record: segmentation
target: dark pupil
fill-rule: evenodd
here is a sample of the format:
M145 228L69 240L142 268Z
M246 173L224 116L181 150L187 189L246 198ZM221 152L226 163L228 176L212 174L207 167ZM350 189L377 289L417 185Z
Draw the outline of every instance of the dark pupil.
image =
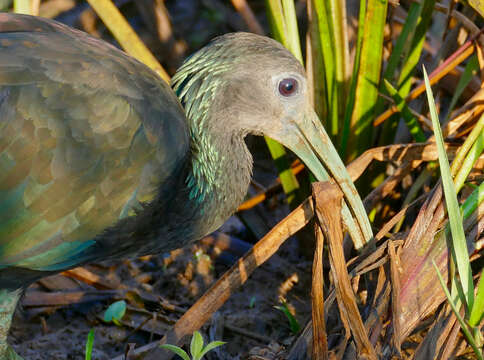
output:
M288 78L290 79L284 79L280 82L279 87L279 92L284 96L288 96L294 93L297 87L297 83L295 79L294 79Z

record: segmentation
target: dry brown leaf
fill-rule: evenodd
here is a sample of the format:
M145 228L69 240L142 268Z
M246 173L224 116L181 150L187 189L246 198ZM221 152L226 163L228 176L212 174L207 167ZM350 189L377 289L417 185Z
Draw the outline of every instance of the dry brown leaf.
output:
M314 253L314 257L312 271L312 288L311 292L312 310L313 345L312 348L312 359L320 359L324 360L328 359L328 349L326 329L324 317L324 304L323 281L323 259L324 237L318 224L315 223L315 229L316 245Z
M370 341L362 320L352 288L346 265L343 248L343 235L340 211L342 204L343 195L337 186L327 182L313 184L313 194L315 194L316 212L318 221L329 244L329 249L331 264L331 270L338 300L340 312L343 318L349 325L357 347L358 355L361 358L378 359Z

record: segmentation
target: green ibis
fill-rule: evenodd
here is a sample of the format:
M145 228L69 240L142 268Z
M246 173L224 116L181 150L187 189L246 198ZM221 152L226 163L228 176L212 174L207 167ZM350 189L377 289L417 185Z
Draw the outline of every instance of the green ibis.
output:
M353 239L364 241L371 237L371 230L356 191L309 101L307 83L303 67L282 45L268 38L246 33L230 34L217 38L186 61L174 76L172 83L174 91L150 69L111 45L54 21L35 17L2 13L0 21L0 359L19 359L7 343L7 335L16 305L23 289L39 278L93 261L164 252L184 246L215 230L235 211L246 195L252 171L252 159L243 139L249 133L268 136L280 142L297 154L320 180L333 176L345 194L345 218Z

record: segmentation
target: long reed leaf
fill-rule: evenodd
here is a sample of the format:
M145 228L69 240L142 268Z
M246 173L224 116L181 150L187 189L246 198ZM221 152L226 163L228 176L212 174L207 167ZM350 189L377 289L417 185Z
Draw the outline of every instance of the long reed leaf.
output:
M314 15L314 19L317 23L317 33L322 50L322 59L324 68L326 91L326 98L327 116L321 120L333 142L339 143L342 132L346 98L347 87L349 71L349 53L346 26L346 9L343 1L337 0L311 0L311 5ZM314 37L315 32L311 33Z
M382 63L383 47L383 32L386 20L386 16L388 4L388 0L369 0L367 6L362 47L361 49L360 64L358 72L357 85L355 96L355 104L351 119L351 128L349 140L348 154L351 158L361 153L370 146L372 139L372 124L373 116L378 95L378 90Z
M349 71L349 56L348 41L346 29L346 10L344 1L338 0L326 0L327 8L329 11L331 30L333 34L333 41L335 69L335 81L334 85L335 89L335 98L330 99L333 101L338 100L334 104L330 103L331 107L334 108L331 126L328 130L334 142L338 143L337 138L341 131L343 124L344 109Z
M384 79L383 80L386 89L389 94L393 98L398 109L402 115L409 130L411 134L416 142L426 142L426 137L417 120L413 115L404 100L399 94L397 90L392 86L388 80Z
M462 205L462 210L463 218L466 219L470 217L471 215L484 200L484 182L482 182L466 199Z
M479 280L479 285L477 289L476 300L475 298L474 305L472 308L471 314L469 317L469 326L478 326L481 322L484 317L484 271L483 271Z
M406 61L413 38L419 17L422 10L422 3L412 2L410 6L403 28L397 39L390 56L383 77L392 83L396 80L396 70L401 63Z
M484 317L484 271L482 271L480 278L477 292L475 300L474 305L470 314L469 321L470 326L478 326Z
M476 74L479 69L479 65L477 55L473 55L469 60L465 67L464 71L462 74L456 87L447 111L446 121L448 119L453 109L464 90L472 79L472 77Z
M294 174L291 170L289 161L285 150L283 146L276 141L268 137L264 137L272 158L277 169L283 190L286 195L288 203L292 207L297 205L298 199L297 191L299 188L299 184Z
M169 82L170 77L169 76L153 55L144 44L111 0L87 0L91 6L109 29L113 35L126 52L139 60L158 73L165 81Z
M436 109L430 84L425 68L423 70L428 102L439 156L439 162L443 186L448 213L452 239L451 253L458 270L463 291L466 299L462 299L466 304L469 310L472 309L474 300L472 271L470 264L465 235L462 222L462 215L459 208L457 197L447 157L444 146L444 142Z
M285 38L285 45L302 64L304 64L301 50L297 20L295 8L293 0L282 0L282 5L285 23L286 24L285 29L286 30L284 38Z
M285 28L284 14L281 2L280 0L266 0L267 13L273 37L280 42L284 44L286 31Z
M330 12L328 6L328 2L324 0L311 0L319 30L319 41L321 45L324 66L324 70L326 89L326 95L327 117L320 120L331 137L335 137L335 132L332 128L337 127L339 117L338 111L339 107L339 98L336 83L337 85L336 74L336 55L334 33L331 22Z
M404 63L399 79L398 84L399 94L402 98L406 98L410 92L412 76L415 70L421 55L427 32L432 20L432 14L435 4L435 0L424 0L413 38L410 47L410 51L408 57Z
M472 169L474 162L478 159L484 148L484 114L481 116L471 132L467 137L465 141L459 149L451 167L451 172L454 177L455 175L455 182L456 190L458 193L463 185L465 180Z
M454 302L451 295L448 290L444 280L440 271L434 261L432 260L435 269L437 273L438 278L444 292L447 298L448 302L452 309L461 326L461 328L469 343L473 349L479 360L483 360L482 353L477 346L475 341L459 311Z
M455 185L457 191L463 186L466 179L473 167L474 163L478 160L484 149L484 133L481 128L481 132L471 148L454 179Z
M306 70L308 78L311 100L314 108L324 127L327 114L326 92L324 66L324 58L319 30L319 25L316 12L313 5L314 0L310 0L308 3L308 18L309 22L308 27L306 61Z
M392 84L396 84L398 75L397 70L400 65L406 62L417 24L422 8L422 3L413 2L411 4L401 32L398 37L390 55L383 77L385 79ZM383 129L378 142L380 146L386 145L393 142L394 135L397 127L398 116L393 116L383 125ZM376 107L375 114L382 114L385 105L385 101L383 97L379 97ZM384 83L382 83L380 87L381 94L389 94Z
M31 15L31 0L14 0L14 12L17 13Z
M366 14L366 0L360 0L357 40L356 44L355 55L352 74L349 86L347 102L346 102L343 125L342 135L340 141L340 153L343 158L346 158L348 141L349 141L351 124L351 118L353 111L356 95L357 84L361 53L364 34L364 26Z
M283 44L287 48L302 62L302 55L300 47L298 30L297 25L297 21L294 4L291 5L287 0L266 0L267 11L273 35L275 39ZM282 145L272 139L265 137L266 143L277 168L283 189L287 197L287 200L291 208L295 207L299 199L298 192L299 184L295 176L290 169L290 164L287 158L285 149Z

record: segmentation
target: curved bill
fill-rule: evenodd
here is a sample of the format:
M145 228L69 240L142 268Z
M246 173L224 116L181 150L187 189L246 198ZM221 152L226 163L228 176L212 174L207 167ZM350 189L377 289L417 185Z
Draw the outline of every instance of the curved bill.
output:
M289 148L303 161L319 181L326 181L333 178L344 194L344 203L342 211L342 218L353 240L356 249L360 249L373 238L371 226L362 202L354 185L344 165L314 110L310 109L295 123L297 130L295 136L291 136L293 143L285 145Z

